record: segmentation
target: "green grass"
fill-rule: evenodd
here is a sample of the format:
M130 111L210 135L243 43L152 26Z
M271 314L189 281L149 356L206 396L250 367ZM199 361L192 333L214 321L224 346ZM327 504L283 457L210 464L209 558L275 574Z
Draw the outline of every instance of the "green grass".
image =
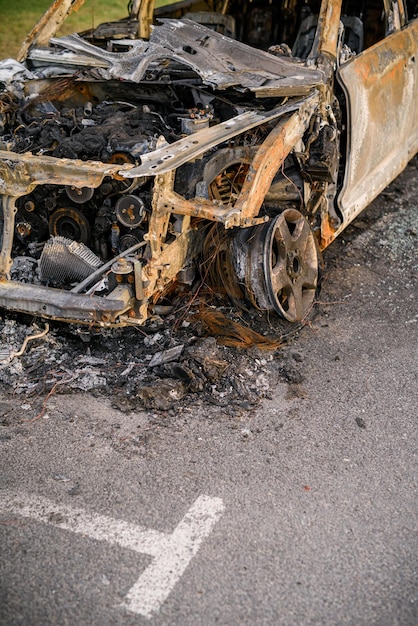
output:
M0 0L0 58L11 57L15 57L25 36L50 4L49 0L25 0L22 2L6 0Z
M25 37L52 2L51 0L0 0L0 59L8 57L15 58ZM87 29L106 21L110 21L126 17L128 0L86 0L84 6L76 13L71 14L65 23L61 34L66 34ZM157 0L157 6L170 4L173 0Z

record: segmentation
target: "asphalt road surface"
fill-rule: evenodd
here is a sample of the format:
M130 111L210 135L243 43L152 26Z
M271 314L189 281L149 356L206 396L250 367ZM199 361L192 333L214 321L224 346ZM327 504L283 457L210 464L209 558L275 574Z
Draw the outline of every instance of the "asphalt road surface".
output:
M49 397L46 414L32 422L25 422L25 404L20 397L21 419L0 426L0 524L1 578L0 621L2 625L58 626L235 625L342 625L410 626L418 624L417 377L417 239L418 231L417 174L416 161L325 254L326 270L316 314L292 344L277 353L258 356L257 377L265 378L270 391L254 410L235 410L199 403L163 415L146 411L122 412L112 408L110 401L88 393Z

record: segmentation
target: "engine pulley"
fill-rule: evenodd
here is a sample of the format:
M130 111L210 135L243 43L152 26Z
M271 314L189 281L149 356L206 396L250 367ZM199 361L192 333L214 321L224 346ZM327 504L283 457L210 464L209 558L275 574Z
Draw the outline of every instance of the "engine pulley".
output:
M90 226L88 221L84 214L80 210L73 208L66 208L62 207L54 211L49 220L49 226L50 234L56 236L60 236L86 244L90 238Z
M122 252L135 245L141 242L142 240L142 236L140 237L135 234L128 233L123 235L119 238L118 244L118 248L119 252ZM140 234L143 235L143 233Z
M89 201L93 197L94 193L94 189L88 187L84 187L78 188L71 185L66 185L65 189L67 196L74 202L78 204L82 204Z
M117 219L124 226L130 228L135 228L139 226L144 219L145 213L145 209L143 201L139 197L132 195L126 195L118 199L115 206Z

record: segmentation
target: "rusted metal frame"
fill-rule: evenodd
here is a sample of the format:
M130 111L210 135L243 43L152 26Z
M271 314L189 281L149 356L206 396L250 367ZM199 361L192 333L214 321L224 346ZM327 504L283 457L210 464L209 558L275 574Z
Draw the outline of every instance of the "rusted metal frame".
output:
M85 0L56 0L41 17L25 39L16 59L22 63L26 58L30 47L34 45L47 45L50 38L55 35L67 17L72 11L76 11L84 4Z
M187 260L191 236L190 223L190 216L185 216L181 223L180 232L172 234L176 239L166 244L169 223L173 212L178 213L175 207L167 203L167 195L173 188L175 176L174 170L158 176L155 179L151 213L148 233L143 237L148 241L150 257L142 272L142 281L144 288L144 299L150 299L155 292L162 291L168 283L174 280L179 271L183 268Z
M342 4L341 0L322 0L314 42L307 60L312 61L322 54L326 54L330 55L335 59L337 56L338 39Z
M300 109L317 101L318 92L315 88L309 95L302 98L293 98L285 104L279 106L269 111L247 111L221 123L181 138L172 144L165 145L147 154L141 155L141 164L122 175L127 178L132 178L144 176L156 176L172 170L197 158L209 150L247 131L274 120L287 114Z
M310 101L315 98L315 92L305 98L287 103L267 112L247 111L229 120L180 139L172 144L166 145L142 156L140 165L123 175L127 178L155 175L156 176L172 170L198 157L209 150L251 129L274 120Z
M85 187L97 188L105 176L114 176L120 172L132 169L133 165L108 164L95 161L87 161L68 159L62 159L46 156L36 156L29 153L19 154L0 150L0 192L10 195L19 196L29 193L39 184L55 184L72 185L78 188Z
M241 224L246 221L257 216L275 175L295 145L302 137L309 124L310 119L319 102L319 98L303 107L287 119L280 121L270 133L259 149L250 167L238 198L233 209L239 211Z
M400 26L403 27L407 24L408 20L407 12L407 8L405 0L398 0L398 4L400 20Z
M132 9L132 13L136 12L138 20L138 37L140 38L149 39L151 34L151 26L153 22L153 17L155 5L155 0L143 0L139 3L139 7L134 5Z
M3 195L2 200L4 224L3 225L3 239L0 254L0 281L8 280L13 261L11 257L14 237L15 216L17 211L16 202L19 196Z
M152 258L157 258L162 250L162 243L165 237L170 215L175 214L189 217L189 222L191 217L196 217L213 221L218 221L222 222L236 211L230 206L225 206L218 200L210 200L196 196L193 200L188 200L174 191L175 169L169 172L159 175L155 178L153 202L153 209L150 221L149 233L145 236L149 241Z
M175 169L155 178L151 212L148 232L144 238L148 243L150 257L143 271L144 296L149 299L155 290L162 291L167 283L171 281L182 268L186 257L178 236L169 244L165 243L169 224L172 213L166 201L166 195L173 189L175 174ZM191 224L189 218L187 225ZM169 248L168 258L166 252Z
M152 204L152 210L149 221L149 229L145 237L148 242L152 260L160 256L166 236L171 213L170 209L167 205L166 199L166 193L173 188L175 175L175 170L173 170L155 177Z
M185 266L189 262L196 256L198 249L194 244L198 237L199 230L187 228L182 232L177 234L175 240L166 245L159 256L151 259L144 269L144 273L147 278L145 282L144 293L145 300L149 302L169 284L175 280L178 274Z
M169 183L167 179L162 176L157 177L156 182L158 189L158 201L154 202L158 210L154 220L161 219L156 216L172 213L221 222L228 228L236 226L248 226L263 223L267 219L256 217L266 194L277 171L296 143L302 136L308 125L310 117L319 103L318 96L304 105L300 110L276 126L258 150L251 166L239 198L233 207L223 205L219 200L209 200L197 197L189 201L173 190L174 179ZM151 249L158 253L159 247L157 229L154 225L149 233Z
M230 214L236 212L232 207L223 205L219 200L209 200L197 197L192 200L188 200L183 197L172 189L164 189L163 201L165 209L170 213L174 213L187 216L196 217L213 221L218 221L223 222Z
M0 281L0 307L7 309L60 320L91 324L114 325L117 318L130 307L131 294L126 290L124 294L121 290L106 297L80 294L74 294L70 292L40 285L36 285L11 281Z
M384 0L384 8L386 16L386 23L387 27L391 24L393 28L392 32L398 30L406 25L407 21L406 14L406 9L404 0Z
M226 228L230 228L234 226L243 225L247 226L254 225L265 222L266 218L246 218L243 224L240 218L240 211L230 205L224 206L220 200L209 200L197 197L192 200L188 200L183 197L172 189L165 189L163 199L165 209L171 213L203 219L220 222L224 224Z

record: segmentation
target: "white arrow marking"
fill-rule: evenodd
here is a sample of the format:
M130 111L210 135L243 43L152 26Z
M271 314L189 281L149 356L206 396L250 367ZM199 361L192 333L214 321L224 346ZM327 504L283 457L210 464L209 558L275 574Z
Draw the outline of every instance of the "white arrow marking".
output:
M132 612L149 617L158 610L182 575L203 541L210 533L213 527L224 511L224 505L221 499L203 495L198 498L177 526L172 534L167 534L102 515L93 515L82 509L55 503L43 497L7 491L0 491L0 508L3 512L16 514L36 520L98 540L128 548L136 552L153 556L154 560L146 569L126 595L124 607Z

